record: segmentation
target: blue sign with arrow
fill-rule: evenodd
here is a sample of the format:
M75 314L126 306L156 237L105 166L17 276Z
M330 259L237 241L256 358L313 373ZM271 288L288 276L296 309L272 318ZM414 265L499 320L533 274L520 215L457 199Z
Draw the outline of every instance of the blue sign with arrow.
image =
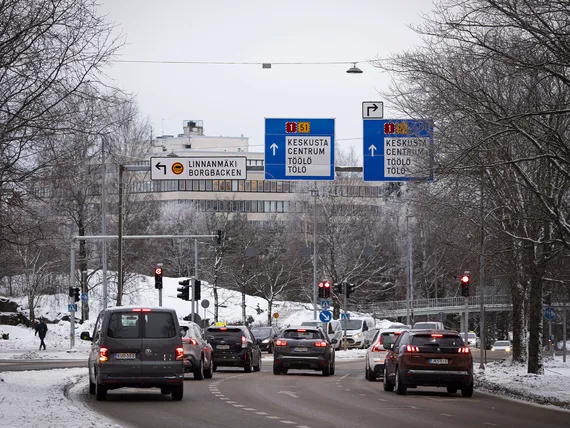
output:
M81 300L82 302L86 302L88 299L88 294L86 292L82 292L84 293L81 293Z
M332 314L331 312L327 310L324 310L319 313L319 317L321 321L322 322L327 323L331 321L332 319Z
M549 321L553 321L555 320L557 316L556 311L553 307L549 306L548 306L544 308L544 318Z
M335 119L287 119L265 118L265 180L334 180L334 143Z
M390 181L397 182L415 180L433 180L433 120L417 120L383 119L381 120L363 120L363 181L367 182L384 181Z

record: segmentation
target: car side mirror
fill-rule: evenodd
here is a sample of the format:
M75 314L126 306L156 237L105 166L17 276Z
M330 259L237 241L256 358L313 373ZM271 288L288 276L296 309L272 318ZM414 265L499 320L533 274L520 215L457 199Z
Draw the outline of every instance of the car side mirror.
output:
M208 337L207 335L206 340L209 342L215 339L215 337L211 335L209 336Z
M333 344L333 345L339 342L338 341L338 340L334 338L331 340L331 344Z
M92 341L92 339L89 332L81 332L80 337L81 340L90 341Z

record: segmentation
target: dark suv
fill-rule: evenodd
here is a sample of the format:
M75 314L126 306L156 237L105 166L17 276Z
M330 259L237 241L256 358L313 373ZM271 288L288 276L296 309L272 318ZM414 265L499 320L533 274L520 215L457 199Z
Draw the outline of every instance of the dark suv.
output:
M213 349L213 354L214 370L221 366L239 367L243 367L245 372L260 371L261 361L261 351L259 347L259 342L253 335L247 326L241 325L236 326L218 327L208 327L205 334Z
M386 345L390 349L386 357L383 380L385 391L393 391L395 388L398 395L405 395L408 387L425 386L446 386L449 393L455 393L460 389L464 397L471 397L473 393L473 359L469 348L465 344L457 332L448 330L410 330L402 333L393 345Z
M268 327L265 326L261 327L255 327L251 329L254 337L260 341L260 348L262 351L266 351L271 354L274 348L274 339L278 336L279 330L274 326L270 326Z

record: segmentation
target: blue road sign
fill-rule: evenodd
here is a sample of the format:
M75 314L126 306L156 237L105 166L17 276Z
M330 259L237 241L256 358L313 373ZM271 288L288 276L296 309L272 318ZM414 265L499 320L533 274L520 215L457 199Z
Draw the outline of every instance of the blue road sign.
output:
M341 313L341 320L343 319L347 319L346 320L350 321L350 313Z
M86 292L82 292L80 297L82 302L86 302L88 299L88 294Z
M287 119L265 118L265 180L334 180L334 145L335 119Z
M331 321L332 319L332 314L331 312L327 310L324 310L319 313L319 317L321 321L322 322L327 323Z
M321 306L323 310L328 310L331 306L331 301L327 299L322 299L321 302Z
M429 180L433 179L433 120L412 120L385 119L381 120L363 120L363 181L367 182L382 181L392 181Z
M68 304L68 312L77 312L77 304Z
M544 308L544 318L549 321L553 321L555 320L557 316L556 311L553 307L549 306L548 306Z

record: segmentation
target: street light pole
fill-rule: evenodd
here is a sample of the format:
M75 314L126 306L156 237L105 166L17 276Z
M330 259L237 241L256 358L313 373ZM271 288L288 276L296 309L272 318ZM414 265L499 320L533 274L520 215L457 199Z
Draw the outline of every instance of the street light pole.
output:
M318 190L315 182L315 188L310 191L314 198L314 208L313 231L313 319L317 321L317 242L316 238L317 224L317 202Z
M107 195L106 182L105 137L102 137L102 181L101 204L101 223L102 235L106 235L106 202ZM107 308L108 291L107 274L107 247L106 240L102 240L101 243L102 271L103 302L103 309Z

